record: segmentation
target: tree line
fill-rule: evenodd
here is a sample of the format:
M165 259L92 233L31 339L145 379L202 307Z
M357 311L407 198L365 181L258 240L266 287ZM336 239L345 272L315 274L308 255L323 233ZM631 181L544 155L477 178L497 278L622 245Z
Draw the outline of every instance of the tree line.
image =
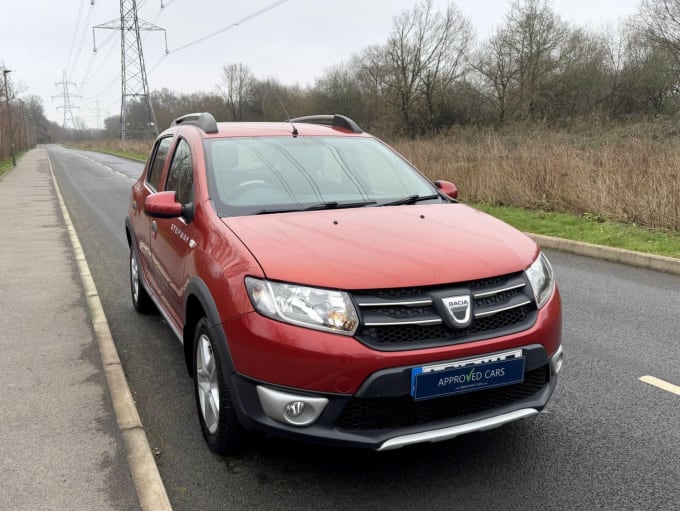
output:
M630 119L662 115L675 116L680 107L680 0L642 0L635 15L605 30L580 27L563 21L549 0L512 0L499 26L484 40L479 41L472 25L453 1L440 11L431 0L422 0L396 17L386 42L372 45L329 68L311 86L287 85L272 77L257 78L246 63L229 63L223 67L220 82L214 91L182 95L166 88L152 92L151 99L160 131L168 126L174 118L189 112L211 111L218 120L232 121L279 120L316 113L342 113L355 119L363 128L385 137L418 137L442 133L453 126L497 126L514 122L539 122L557 126L576 118ZM119 115L104 119L105 130L63 130L45 119L40 98L29 98L29 115L23 113L31 141L37 142L68 138L117 138L120 132ZM140 103L130 102L125 116L133 122L143 122L146 112ZM7 119L5 115L0 123L0 160L8 153ZM18 101L9 101L14 119L20 118ZM15 122L15 140L22 136ZM18 95L10 89L10 100Z
M485 41L477 44L473 26L452 1L444 10L436 10L432 0L423 0L394 18L390 35L383 44L369 46L346 61L330 67L311 87L287 86L272 78L256 78L246 63L225 64L217 92L185 96L164 90L153 94L153 104L160 127L166 127L174 117L185 112L209 110L222 120L278 120L315 113L344 113L367 129L384 136L426 136L440 133L455 125L500 125L510 122L540 122L558 125L580 117L624 119L676 114L680 108L680 0L643 0L636 14L608 30L583 28L564 22L548 0L513 0L500 24ZM115 128L117 119L112 119L111 127Z
M85 131L65 130L56 123L47 119L42 98L35 95L23 95L26 89L24 83L19 80L11 80L11 70L6 70L5 66L0 66L0 162L9 159L13 152L17 154L35 146L39 143L47 143L76 137L81 138L88 135ZM88 134L93 136L94 132Z
M486 40L477 44L473 26L452 1L444 10L436 10L432 0L423 0L394 18L390 35L383 44L369 46L346 61L330 67L311 87L287 86L272 78L256 78L246 63L225 64L217 92L180 96L166 89L152 95L159 126L166 127L175 116L190 111L212 111L219 120L276 120L319 112L346 114L370 130L385 136L425 136L440 133L455 125L500 125L510 122L542 122L558 124L589 116L611 119L624 119L676 114L680 106L680 0L643 0L636 14L613 28L598 30L575 26L562 20L549 0L513 0L500 24ZM109 129L116 129L117 118L111 119Z

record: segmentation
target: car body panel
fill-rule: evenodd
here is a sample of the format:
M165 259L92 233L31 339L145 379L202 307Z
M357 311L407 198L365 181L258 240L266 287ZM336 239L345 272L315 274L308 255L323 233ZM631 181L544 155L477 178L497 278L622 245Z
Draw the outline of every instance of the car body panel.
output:
M524 234L492 217L461 204L421 205L377 207L282 214L236 217L223 220L255 255L269 279L340 289L363 289L419 286L466 281L523 270L531 264L538 254L537 245Z

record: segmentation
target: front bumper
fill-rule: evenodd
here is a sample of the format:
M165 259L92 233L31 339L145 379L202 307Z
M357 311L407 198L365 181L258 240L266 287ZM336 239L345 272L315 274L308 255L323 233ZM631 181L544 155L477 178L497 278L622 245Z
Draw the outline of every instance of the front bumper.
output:
M375 372L354 395L317 393L275 386L236 374L232 382L236 391L239 413L245 427L279 436L332 445L388 450L415 443L446 440L470 432L487 430L539 413L547 403L555 387L563 359L563 352L561 346L549 359L542 345L529 345L521 348L526 359L524 381L521 383L423 401L414 401L410 395L410 366ZM295 420L286 420L284 407L296 402L309 403L313 419L308 414L296 425Z

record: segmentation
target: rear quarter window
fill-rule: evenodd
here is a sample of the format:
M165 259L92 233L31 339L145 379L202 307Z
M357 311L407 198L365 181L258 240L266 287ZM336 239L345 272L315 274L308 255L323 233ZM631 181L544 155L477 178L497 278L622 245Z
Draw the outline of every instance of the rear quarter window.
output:
M193 201L193 162L191 152L188 143L182 139L178 142L168 174L166 186L166 191L176 191L178 200L182 204L188 204Z
M172 141L172 137L167 137L158 141L153 155L153 159L149 167L146 180L150 187L155 191L159 190L160 182L163 168L167 159L170 146Z

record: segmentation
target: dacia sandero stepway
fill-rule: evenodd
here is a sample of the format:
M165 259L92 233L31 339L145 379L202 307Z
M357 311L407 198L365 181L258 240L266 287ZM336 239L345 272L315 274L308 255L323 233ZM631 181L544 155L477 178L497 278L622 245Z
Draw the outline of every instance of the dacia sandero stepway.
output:
M340 115L309 116L276 123L217 123L210 113L181 116L155 142L141 177L133 186L125 228L128 242L132 303L139 313L157 308L183 344L189 374L193 379L200 427L210 449L224 455L242 449L253 431L333 445L388 450L416 443L449 439L465 433L490 429L541 412L552 393L562 364L560 296L547 258L530 238L496 219L458 202L456 185L445 181L431 182L389 146L361 130L353 120Z

